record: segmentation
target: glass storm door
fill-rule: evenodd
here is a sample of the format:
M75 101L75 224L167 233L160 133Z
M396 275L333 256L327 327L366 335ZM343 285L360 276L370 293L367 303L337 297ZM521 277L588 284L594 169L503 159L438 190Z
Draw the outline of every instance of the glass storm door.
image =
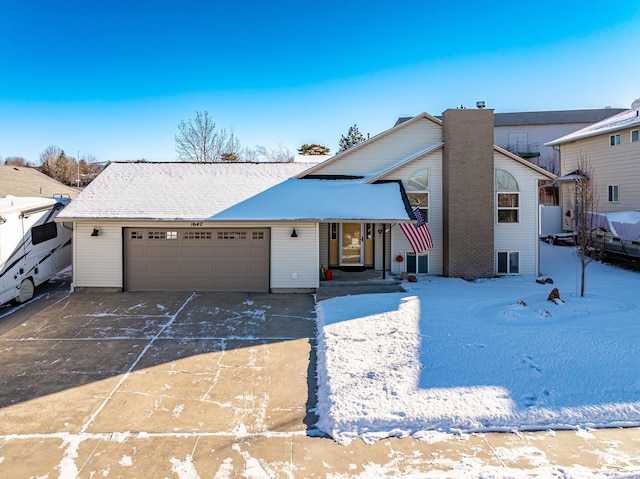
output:
M341 223L340 242L340 264L345 265L363 265L363 260L362 255L363 251L362 242L362 224L358 223Z

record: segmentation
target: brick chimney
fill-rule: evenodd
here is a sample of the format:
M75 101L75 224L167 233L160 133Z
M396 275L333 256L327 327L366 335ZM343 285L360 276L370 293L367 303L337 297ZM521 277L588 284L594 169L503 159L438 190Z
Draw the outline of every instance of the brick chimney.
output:
M444 140L443 161L443 270L444 276L459 277L469 280L495 276L494 259L494 225L495 211L493 142L494 136L494 113L492 109L448 109L443 114L443 136Z

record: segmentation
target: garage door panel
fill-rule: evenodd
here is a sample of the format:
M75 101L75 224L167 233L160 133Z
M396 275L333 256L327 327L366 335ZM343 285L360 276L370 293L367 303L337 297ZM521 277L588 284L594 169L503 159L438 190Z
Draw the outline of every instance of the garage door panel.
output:
M259 263L255 262L257 263L250 263L249 266L249 272L253 275L258 275L267 274L268 272L268 265L262 264L264 263Z
M153 245L147 247L145 253L146 256L152 258L173 258L178 256L178 245Z
M172 261L162 260L164 261L151 262L147 262L146 265L145 271L150 274L178 274L180 270L180 265L177 261Z
M194 274L201 274L206 273L210 274L214 272L214 266L212 262L202 261L195 262L193 261L185 261L183 260L180 264L180 271L183 275Z
M250 272L249 265L246 261L241 263L236 261L219 261L215 263L215 274L223 274L230 275L228 274L239 275L241 274L246 276Z
M125 228L125 263L126 289L133 291L190 291L194 290L209 291L269 291L269 229L262 228L236 229L181 229L165 230L157 228Z
M144 256L145 254L145 246L131 245L130 248L130 253L133 257L137 257Z
M212 245L207 246L199 245L181 245L180 250L180 256L184 258L196 257L201 258L209 258L213 257L214 250Z
M248 247L247 255L248 257L253 258L260 258L264 256L264 247L262 246L253 246L249 248Z
M215 252L217 258L236 258L240 260L248 256L248 245L231 245L227 244L221 245L217 244L216 247L216 254Z

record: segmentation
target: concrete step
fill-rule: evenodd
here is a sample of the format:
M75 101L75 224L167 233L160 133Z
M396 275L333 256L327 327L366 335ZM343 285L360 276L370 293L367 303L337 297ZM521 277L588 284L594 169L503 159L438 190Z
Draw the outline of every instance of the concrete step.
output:
M322 281L320 283L320 287L328 287L359 286L392 286L401 284L400 280L394 278L392 279L380 279L358 280Z

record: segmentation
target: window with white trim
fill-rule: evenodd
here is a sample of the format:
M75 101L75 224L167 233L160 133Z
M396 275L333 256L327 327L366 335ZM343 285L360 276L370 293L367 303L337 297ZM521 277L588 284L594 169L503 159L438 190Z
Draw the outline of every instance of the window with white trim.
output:
M429 168L418 170L410 176L405 185L405 189L412 209L418 206L425 222L425 223L429 223L429 181Z
M640 130L632 130L630 133L630 142L636 142L640 141Z
M519 274L519 251L497 251L497 275L510 275Z
M608 202L612 202L617 203L619 202L619 185L608 185Z
M505 170L500 169L496 169L495 177L496 187L497 223L502 224L519 223L519 188L515 177Z
M428 253L420 253L416 255L414 251L405 251L406 268L406 272L412 274L428 274Z
M615 134L610 136L610 144L611 146L620 145L621 143L621 134Z

